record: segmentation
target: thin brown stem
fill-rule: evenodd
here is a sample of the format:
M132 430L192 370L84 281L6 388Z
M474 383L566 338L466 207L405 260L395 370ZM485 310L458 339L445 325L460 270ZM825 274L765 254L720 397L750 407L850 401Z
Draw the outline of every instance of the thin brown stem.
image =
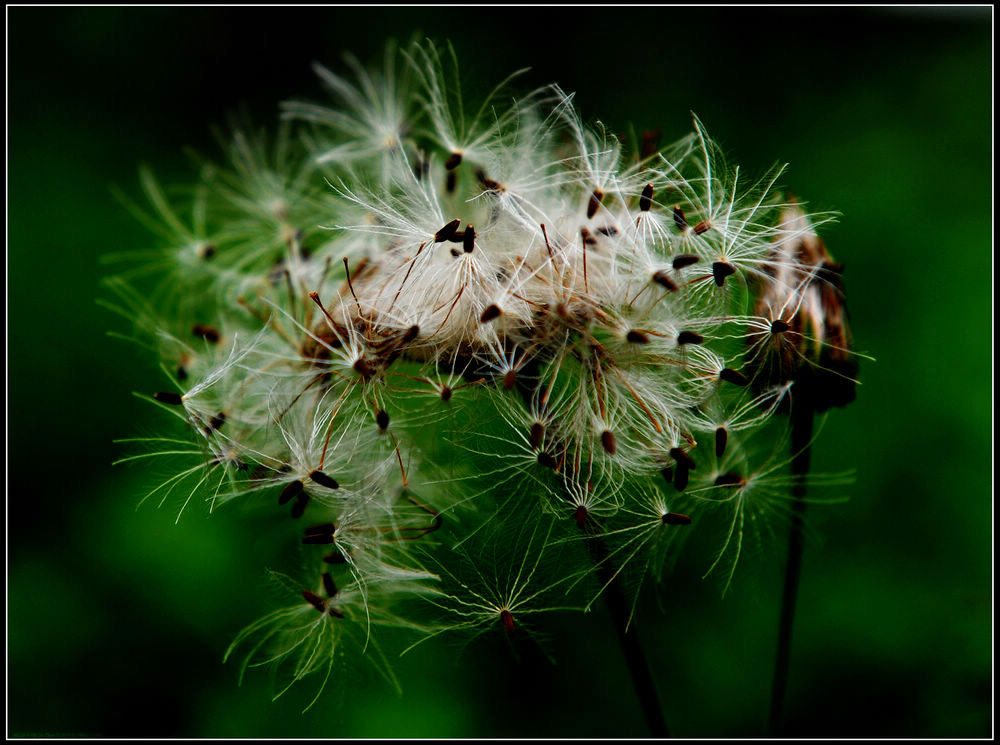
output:
M791 643L804 545L803 522L806 505L805 499L808 473L810 469L811 446L815 408L811 396L805 395L795 396L793 391L791 410L791 439L790 446L792 454L791 471L793 478L791 493L793 500L786 567L778 634L775 669L773 681L770 714L768 727L770 734L777 735L782 724L782 711L787 688Z
M619 579L608 563L609 553L606 545L599 535L594 532L588 522L582 528L588 535L587 541L599 580L604 588L605 603L616 631L622 651L648 726L652 736L658 738L670 737L651 672L637 634L628 628L628 605L624 591Z

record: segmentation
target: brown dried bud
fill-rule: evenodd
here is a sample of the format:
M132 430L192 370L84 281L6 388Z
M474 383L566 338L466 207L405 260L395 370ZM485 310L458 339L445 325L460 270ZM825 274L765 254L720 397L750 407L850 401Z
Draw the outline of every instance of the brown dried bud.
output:
M769 319L772 308L798 309L794 315L771 319L770 331L754 335L748 340L753 350L747 371L755 388L762 389L794 382L800 398L806 394L817 411L822 412L834 406L843 406L854 400L858 365L853 353L841 273L843 268L834 262L823 242L815 232L805 212L795 203L783 211L778 238L773 241L771 252L765 265L765 277L758 280L756 314Z

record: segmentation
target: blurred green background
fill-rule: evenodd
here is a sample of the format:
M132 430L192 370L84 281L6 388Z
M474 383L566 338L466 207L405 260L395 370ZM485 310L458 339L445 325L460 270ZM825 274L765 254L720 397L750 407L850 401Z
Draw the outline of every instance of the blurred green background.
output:
M162 377L141 350L105 335L123 324L96 304L104 252L149 246L151 239L110 194L114 185L138 197L137 166L148 162L166 184L193 178L183 147L215 153L210 128L243 106L259 123L274 123L279 100L321 94L309 68L314 59L339 69L342 51L375 60L386 37L409 38L415 30L453 42L469 80L491 82L517 67L533 66L523 86L556 81L577 94L585 119L600 117L615 131L661 127L667 140L686 134L694 110L737 162L758 172L776 159L792 163L784 183L818 208L837 208L845 217L823 235L845 270L857 346L879 360L864 364L857 403L830 415L813 459L817 471L858 470L848 503L810 510L818 535L807 544L787 704L788 734L812 736L987 736L991 731L991 8L955 10L575 8L411 9L84 9L8 8L8 363L8 734L139 736L643 736L647 733L605 613L553 617L546 630L556 666L530 647L513 652L501 641L426 644L396 663L402 697L372 676L338 680L310 712L299 713L314 693L308 684L271 704L268 676L258 671L237 688L235 666L221 664L223 650L242 626L273 606L263 580L265 522L232 510L209 517L191 510L176 527L174 511L134 507L152 475L109 465L122 452L112 439L153 432L163 422L129 392L158 390ZM638 625L673 733L682 736L757 736L763 733L771 680L781 573L781 550L748 564L725 599L717 582L699 580L704 563L681 563L666 595L644 597Z

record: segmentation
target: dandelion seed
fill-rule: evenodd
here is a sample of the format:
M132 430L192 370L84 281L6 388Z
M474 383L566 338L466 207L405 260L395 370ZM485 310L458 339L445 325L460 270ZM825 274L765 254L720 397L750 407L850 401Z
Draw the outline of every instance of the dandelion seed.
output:
M303 590L302 593L303 598L319 612L324 614L326 611L326 602L323 598L308 590Z
M315 470L309 473L309 478L316 483L329 489L335 490L340 488L339 483L333 478L319 470Z
M500 614L500 620L505 632L510 633L514 632L515 626L514 618L508 609L503 609Z
M652 184L647 184L643 188L642 193L640 197L639 208L641 212L649 212L652 206L652 200L654 189Z
M337 594L337 587L335 582L332 577L328 572L324 572L321 577L324 589L329 599L332 598Z
M300 491L297 495L290 514L293 519L298 519L302 516L311 498L305 492Z
M716 486L729 486L727 487L739 486L743 484L743 478L737 474L733 473L727 473L718 476L714 482Z
M678 513L667 513L662 516L662 524L677 526L690 525L692 521L689 516Z
M600 189L595 189L591 194L588 202L587 215L587 219L592 219L602 204L604 197L604 192Z
M724 455L728 441L728 432L725 427L719 426L715 432L715 453L718 458L720 458Z
M726 262L721 262L717 261L712 264L712 268L713 278L717 286L722 287L724 284L726 278L734 274L736 270L732 265Z
M679 206L675 205L673 208L672 215L674 223L677 229L682 232L686 232L688 230L689 226L683 211Z
M480 323L485 324L499 317L503 311L495 304L491 304L484 309L480 316Z
M296 480L289 483L282 491L278 501L279 505L284 505L299 495L303 490L304 486L301 481Z
M434 234L434 243L448 242L455 235L462 220L456 218L448 223Z
M723 368L719 373L719 378L724 381L740 387L747 385L749 381L741 372L730 368Z
M653 274L653 281L660 285L669 292L677 292L678 287L674 281L663 271L658 271Z
M529 436L529 443L532 450L537 450L541 445L543 438L544 438L545 428L543 424L539 422L533 422L530 429Z
M692 331L684 331L677 335L677 345L696 344L700 344L704 342L704 337Z
M323 556L324 563L339 565L347 563L347 558L339 551ZM332 539L328 542L332 542ZM305 542L304 538L302 542Z
M604 451L610 455L614 455L617 450L617 442L614 434L610 430L606 430L601 433L601 443Z

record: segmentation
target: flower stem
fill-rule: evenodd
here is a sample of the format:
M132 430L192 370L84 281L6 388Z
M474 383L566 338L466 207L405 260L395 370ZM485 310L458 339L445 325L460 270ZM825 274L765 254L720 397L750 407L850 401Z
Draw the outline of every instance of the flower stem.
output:
M604 588L605 602L619 639L620 645L652 737L663 738L670 737L651 673L637 634L628 630L628 605L619 577L615 575L607 560L609 555L607 547L599 535L584 527L589 536L588 545L599 578Z
M790 447L792 455L791 470L793 481L791 492L792 497L791 520L785 577L780 616L775 667L768 729L771 735L776 735L781 724L782 710L787 687L791 640L801 568L804 543L803 522L805 510L806 480L810 467L811 445L815 407L810 395L792 396L790 417L791 421L791 436Z

